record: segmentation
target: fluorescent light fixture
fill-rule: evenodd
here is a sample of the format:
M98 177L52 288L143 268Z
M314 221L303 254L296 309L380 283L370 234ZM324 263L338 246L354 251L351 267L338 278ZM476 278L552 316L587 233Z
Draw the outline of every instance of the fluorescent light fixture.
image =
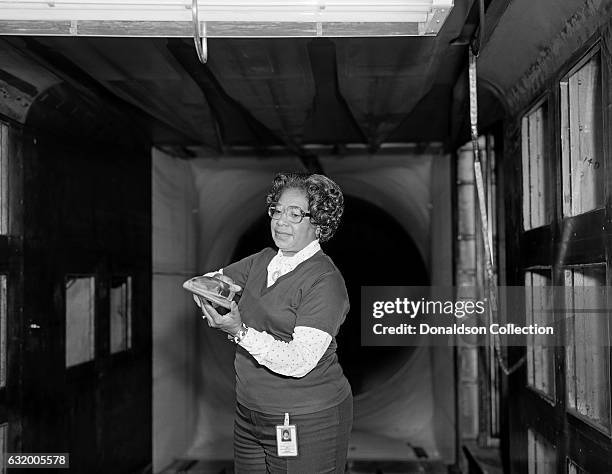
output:
M453 0L272 0L198 0L198 18L207 37L355 36L436 35L453 7ZM129 36L192 37L192 0L49 0L45 1L31 0L12 1L0 0L0 34L16 34L106 36Z

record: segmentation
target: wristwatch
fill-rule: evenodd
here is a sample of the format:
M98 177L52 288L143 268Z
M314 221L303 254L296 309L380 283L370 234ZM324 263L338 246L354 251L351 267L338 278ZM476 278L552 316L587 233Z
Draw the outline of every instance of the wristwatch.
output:
M234 340L232 341L237 344L240 343L247 333L249 328L245 323L242 323L241 327L235 336L228 335L228 339Z

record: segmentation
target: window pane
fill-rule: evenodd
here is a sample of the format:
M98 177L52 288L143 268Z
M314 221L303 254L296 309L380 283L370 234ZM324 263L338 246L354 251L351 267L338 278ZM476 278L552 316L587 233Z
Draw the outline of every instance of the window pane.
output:
M566 376L568 408L609 432L610 425L609 356L609 329L606 315L597 311L606 309L606 298L605 287L606 275L605 266L577 267L565 270L565 285L573 289L566 294L567 315L566 322ZM592 308L594 312L579 311Z
M457 186L457 207L461 217L458 221L458 234L464 236L473 236L475 233L475 205L474 186L471 184L462 184Z
M567 466L567 474L587 474L587 471L583 469L578 465L572 461L573 460L568 459Z
M544 394L550 401L554 403L555 395L554 358L554 347L543 345L544 336L528 335L527 359L528 385ZM537 324L541 326L549 326L553 324L553 313L549 311L552 309L551 292L544 289L551 283L550 270L543 270L538 272L532 271L525 273L526 308L527 324Z
M0 387L6 387L7 354L7 280L6 275L0 275Z
M523 197L523 218L525 230L548 224L552 218L552 211L550 201L547 197L546 162L547 162L546 153L547 148L545 142L547 126L547 104L545 103L524 117L522 121L522 153Z
M95 292L95 281L94 277L67 277L65 285L66 295L66 366L69 367L90 360L94 359L94 314Z
M5 467L6 463L7 442L8 436L8 423L4 423L0 425L0 473L4 474L7 471Z
M479 402L478 357L478 348L465 346L459 348L459 378L460 384L459 388L461 434L464 439L477 439L479 431L479 414L478 407ZM473 288L462 288L462 295L466 296L469 294L473 295L473 292L465 292Z
M131 347L131 303L132 299L131 294L131 277L114 277L112 280L110 296L111 304L110 310L111 352L113 353L126 350Z
M556 474L556 453L554 447L543 439L542 437L529 428L528 433L528 470L529 474Z
M576 215L603 206L604 202L604 179L602 143L601 83L600 55L598 53L583 66L560 85L561 101L561 120L563 179L563 211L566 216Z
M8 171L9 129L6 124L0 124L0 234L4 235L8 234Z

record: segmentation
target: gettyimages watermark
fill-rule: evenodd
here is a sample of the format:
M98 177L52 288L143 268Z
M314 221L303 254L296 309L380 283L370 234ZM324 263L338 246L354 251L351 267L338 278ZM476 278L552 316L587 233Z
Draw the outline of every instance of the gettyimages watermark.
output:
M410 346L489 345L493 342L501 346L541 346L545 347L562 346L610 346L610 333L612 314L612 287L562 287L544 286L518 287L497 287L492 291L474 287L417 287L395 286L363 286L361 293L361 343L365 346Z

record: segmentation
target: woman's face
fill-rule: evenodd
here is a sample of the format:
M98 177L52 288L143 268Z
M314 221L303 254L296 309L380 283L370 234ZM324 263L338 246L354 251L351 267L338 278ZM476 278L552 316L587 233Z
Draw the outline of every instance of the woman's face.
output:
M277 247L282 250L284 254L293 255L305 247L315 239L315 228L311 223L309 217L304 217L299 224L289 222L284 212L279 219L271 219L271 231L273 239ZM305 192L299 189L291 188L283 190L278 202L286 209L289 206L296 206L305 212L309 212L308 200Z

